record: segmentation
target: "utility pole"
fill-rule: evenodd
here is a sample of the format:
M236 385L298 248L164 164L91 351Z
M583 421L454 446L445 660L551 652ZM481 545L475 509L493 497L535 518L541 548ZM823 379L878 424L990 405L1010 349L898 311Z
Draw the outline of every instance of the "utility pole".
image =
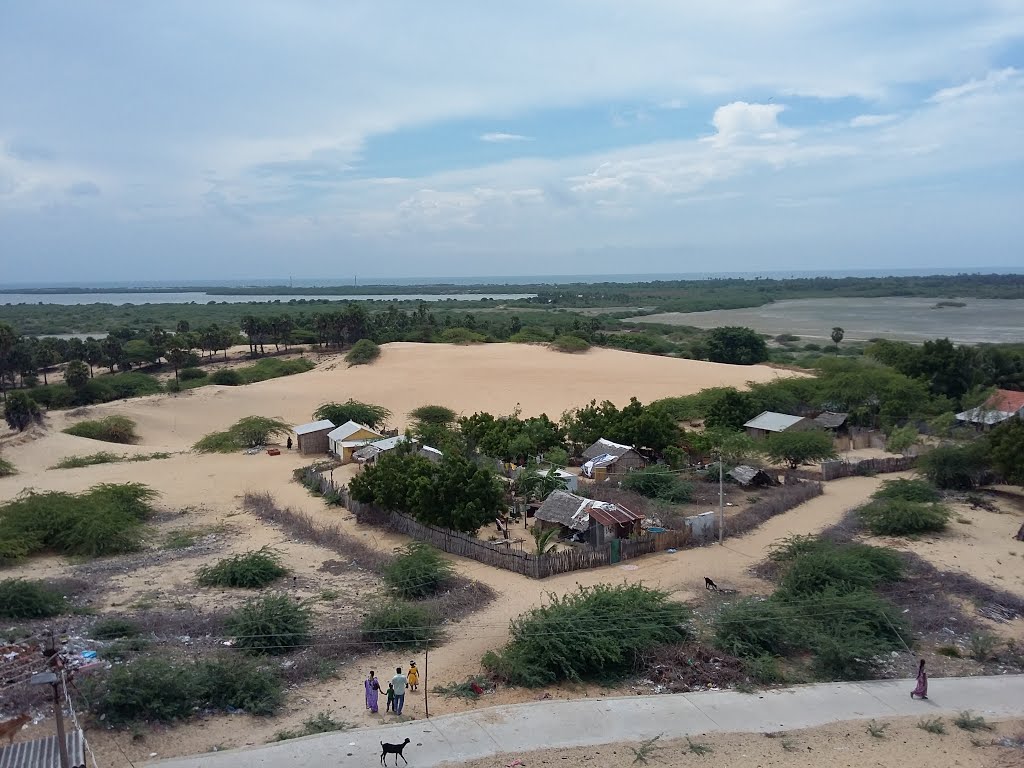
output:
M42 653L52 671L33 674L30 685L52 684L57 744L61 768L70 768L70 764L63 718L63 703L61 693L66 699L67 695L64 688L63 661L55 647L53 631L49 630L49 648Z
M70 764L64 727L62 707L63 703L57 686L62 683L62 678L58 678L59 680L53 683L54 709L56 724L57 739L61 768L70 768Z
M723 545L724 527L724 501L723 478L723 461L721 449L719 450L718 460L719 468L719 544Z
M429 719L428 681L429 655L429 645L431 641L428 638L427 647L425 651L424 668L423 682L424 690L424 695L425 717Z

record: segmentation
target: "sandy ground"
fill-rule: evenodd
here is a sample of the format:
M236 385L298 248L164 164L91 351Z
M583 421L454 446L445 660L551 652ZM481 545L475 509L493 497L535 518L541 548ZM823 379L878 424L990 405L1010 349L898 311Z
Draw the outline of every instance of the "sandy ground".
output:
M617 768L634 764L669 767L700 765L709 768L769 768L774 765L789 768L818 768L829 765L845 768L888 768L896 766L927 766L931 768L959 768L970 766L981 768L1007 768L1024 764L1024 749L991 745L994 740L1024 736L1024 721L998 722L995 731L970 733L956 728L945 718L946 735L934 735L917 727L917 718L901 718L887 722L884 739L869 735L866 723L857 721L842 722L823 727L785 733L745 734L712 734L688 740L672 740L669 733L658 740L645 762L637 761L635 751L641 744L615 744L581 748L548 750L522 754L504 754L458 764L470 768L533 768L544 765L557 765L563 768ZM692 751L703 747L709 750L701 754Z
M527 345L444 346L402 343L387 345L377 364L349 369L337 356L322 363L315 371L242 387L208 387L174 396L164 395L88 408L89 417L117 413L136 420L142 440L125 452L171 451L176 455L166 459L64 470L47 469L62 457L123 448L61 434L59 428L84 416L52 413L48 432L34 439L9 441L4 452L21 474L0 480L0 501L10 499L26 488L79 491L101 482L141 481L160 492L161 521L152 534L155 543L174 528L192 528L210 537L206 563L229 553L270 545L284 552L297 579L294 590L304 597L332 588L342 596L321 610L321 621L350 627L353 607L378 587L373 578L333 577L320 568L337 554L293 540L242 511L240 501L245 491L269 491L283 505L301 510L326 524L336 524L385 553L406 541L357 526L348 512L326 506L291 480L291 470L309 461L290 451L279 457L234 455L199 456L183 452L198 438L253 413L304 422L321 402L351 397L385 405L395 413L394 426L403 426L407 411L425 403L444 404L467 414L479 409L506 414L519 404L525 414L545 412L554 417L593 398L625 403L633 394L643 400L689 393L708 387L769 380L784 373L765 367L737 367L601 350L570 356ZM673 554L664 552L611 568L572 573L538 582L468 560L453 559L460 574L492 586L499 598L482 610L450 626L447 642L416 661L428 677L420 691L479 672L482 653L504 644L509 620L541 602L548 593L576 589L576 585L638 581L672 591L681 601L702 594L704 576L743 592L766 592L770 586L747 573L775 541L790 534L812 534L839 521L847 510L863 502L880 484L882 478L854 477L827 484L825 494L720 547L715 545ZM241 715L204 718L176 728L154 730L139 741L124 733L95 732L94 746L104 765L128 765L122 752L135 761L155 754L164 757L267 742L280 729L294 728L320 710L358 726L374 723L362 705L362 680L369 668L384 671L409 664L406 655L380 654L340 668L337 679L293 689L280 716L262 719ZM210 590L199 595L193 581L197 558L168 558L109 573L109 589L94 607L103 612L135 604L187 602L204 609L230 605L239 595ZM924 556L950 559L969 572L1018 584L1024 557L1009 556L1011 539L1000 540L994 523L979 514L973 525L955 524L967 539L936 540L933 555L916 547ZM535 698L539 693L504 689L473 704L431 695L431 714ZM41 578L65 575L76 565L57 558L41 558L3 573ZM607 689L564 686L545 692L552 697L609 696ZM996 546L1009 562L997 572L983 570ZM422 698L407 701L406 716L423 717ZM341 481L353 470L342 467L334 476ZM1004 524L1012 517L985 513Z

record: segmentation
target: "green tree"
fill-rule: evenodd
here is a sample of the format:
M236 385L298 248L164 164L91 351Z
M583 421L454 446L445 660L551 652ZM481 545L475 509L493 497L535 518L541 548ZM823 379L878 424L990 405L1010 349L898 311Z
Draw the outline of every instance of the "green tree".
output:
M6 386L9 379L13 379L16 370L14 364L13 352L17 341L17 337L12 327L6 323L0 323L0 392L4 393L6 399Z
M65 383L74 390L79 391L88 383L90 376L89 368L86 363L80 360L72 360L66 367L64 373Z
M991 432L989 436L989 456L993 469L1001 475L1006 481L1020 485L1024 485L1024 420L1014 418L1006 421Z
M835 346L836 353L838 354L839 345L842 341L844 337L844 329L837 326L833 328L831 334L831 338Z
M755 331L747 327L726 326L710 330L704 340L705 349L708 359L713 362L743 365L751 365L765 361L769 357L766 341Z
M890 433L887 442L887 449L891 452L899 453L905 455L910 448L918 443L920 439L919 432L910 424L893 429Z
M534 541L534 549L533 553L537 558L554 551L557 546L557 540L558 528L549 528L543 529L535 525L530 531Z
M691 433L688 437L690 444L696 452L706 456L720 457L726 464L738 464L759 452L758 446L751 437L744 432L721 429L709 429L699 433Z
M421 522L473 534L483 525L494 520L503 508L503 490L498 480L491 471L479 467L465 457L449 450L428 478L418 478L413 497L413 515Z
M362 425L375 429L385 426L392 415L391 411L382 406L357 401L350 398L346 403L331 402L323 404L314 412L313 417L318 420L326 419L340 426L350 420Z
M166 358L169 364L173 367L176 386L179 382L179 372L181 368L185 367L194 356L187 350L173 345L166 353Z
M948 490L971 490L982 482L989 465L986 443L982 439L966 445L944 445L936 448L920 457L917 469L938 488Z
M16 391L8 395L4 410L5 419L11 428L21 432L30 426L33 422L41 423L42 419L41 411L37 403L24 392Z
M735 431L742 429L744 424L755 416L759 411L751 396L747 393L740 392L732 388L717 388L707 394L707 399L705 409L705 428L713 430Z
M816 430L797 432L784 432L771 435L761 449L772 461L786 464L794 470L802 464L835 458L836 454L830 434Z

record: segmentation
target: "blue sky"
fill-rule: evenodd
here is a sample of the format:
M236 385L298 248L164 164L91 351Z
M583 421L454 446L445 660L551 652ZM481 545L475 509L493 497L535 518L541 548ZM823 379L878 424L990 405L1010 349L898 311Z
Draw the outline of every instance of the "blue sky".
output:
M1023 265L1019 217L1024 207L1024 1L980 0L971 3L750 0L741 4L653 0L550 0L513 3L220 0L216 3L69 2L0 3L0 281L233 279L282 277L427 276Z

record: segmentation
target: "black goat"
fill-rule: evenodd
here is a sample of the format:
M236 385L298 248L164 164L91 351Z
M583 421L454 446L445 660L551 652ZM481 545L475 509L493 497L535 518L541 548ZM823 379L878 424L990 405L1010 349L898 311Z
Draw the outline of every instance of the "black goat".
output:
M408 762L404 756L403 751L406 745L410 744L410 739L406 738L402 744L393 744L381 742L382 750L380 759L382 765L386 765L386 755L392 753L396 755L395 763L397 766L397 760L400 755L405 763L408 764Z

